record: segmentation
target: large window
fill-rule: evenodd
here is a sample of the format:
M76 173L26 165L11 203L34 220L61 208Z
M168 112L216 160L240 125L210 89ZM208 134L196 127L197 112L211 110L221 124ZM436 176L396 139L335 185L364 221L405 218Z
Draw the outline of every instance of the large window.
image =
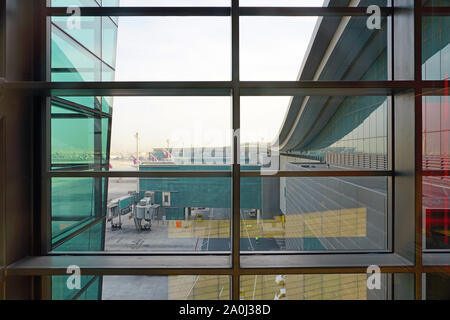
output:
M416 1L400 20L390 0L354 1L342 8L342 1L253 1L249 0L197 1L52 1L47 9L46 33L46 90L35 90L42 98L42 145L38 154L42 159L42 184L40 194L40 226L33 229L39 234L39 255L12 269L11 275L31 274L42 277L44 299L246 299L399 299L448 298L448 292L442 292L440 281L448 281L448 272L439 273L436 268L449 265L450 229L448 165L448 114L449 32L448 1ZM65 267L76 264L82 271L81 289L71 290L66 284ZM374 289L367 285L368 266L380 267L380 286ZM66 14L68 5L79 5L81 17ZM369 5L379 6L379 16L366 13Z

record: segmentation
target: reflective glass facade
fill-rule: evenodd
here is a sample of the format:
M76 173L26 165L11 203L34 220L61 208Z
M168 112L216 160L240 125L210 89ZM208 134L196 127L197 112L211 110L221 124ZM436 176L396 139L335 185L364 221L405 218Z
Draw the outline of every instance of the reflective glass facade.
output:
M109 168L110 133L112 117L113 99L96 96L73 97L64 96L52 98L50 112L51 121L50 128L51 142L50 157L52 170L102 171ZM115 71L118 21L108 17L80 17L78 22L66 17L51 17L51 81L57 82L80 81L113 81ZM52 246L54 251L103 251L107 195L108 191L108 180L99 178L52 178L51 183L51 220ZM55 299L79 298L96 299L101 298L101 277L86 276L82 277L83 294L67 290L66 277L53 277L52 294ZM98 2L94 1L80 1L79 6L97 7L101 6ZM68 1L53 1L52 6L68 6ZM69 5L77 5L71 1Z
M448 83L450 68L450 36L449 32L450 20L449 16L432 16L423 19L423 43L422 50L423 62L422 75L425 80L446 80L446 84L442 95L424 97L422 101L422 165L424 170L444 172L437 176L424 176L422 181L423 199L423 215L425 223L424 237L426 250L435 250L450 249L449 234L450 225L448 205L449 199L448 187L449 181L447 174L449 167L449 131L450 127L449 112ZM431 274L429 279L435 279ZM432 298L434 293L430 293Z

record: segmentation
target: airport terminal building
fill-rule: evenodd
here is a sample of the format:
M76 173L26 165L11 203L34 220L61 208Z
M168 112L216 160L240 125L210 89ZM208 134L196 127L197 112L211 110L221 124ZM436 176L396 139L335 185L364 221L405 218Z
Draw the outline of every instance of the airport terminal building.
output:
M28 24L7 13L30 5L27 0L17 0L15 4L1 0L0 13L4 19L2 41L9 44L14 34L35 29L26 45L2 46L1 84L4 91L0 121L2 142L14 135L20 148L3 143L1 219L2 250L0 283L4 289L0 298L71 299L245 299L449 299L450 232L449 193L449 115L448 80L450 69L449 0L325 0L322 7L253 7L231 0L229 7L133 7L122 6L121 1L95 0L36 2L31 11L43 19L31 19ZM231 100L231 130L240 129L242 96L286 96L290 99L274 142L266 143L241 143L235 135L228 146L179 148L173 147L132 151L126 169L118 168L111 158L112 131L115 118L114 97L225 96ZM116 77L117 53L121 17L151 18L160 16L225 17L231 29L231 81L118 81ZM317 16L296 80L288 81L243 81L239 78L240 26L247 18L262 19L275 16L285 19ZM80 290L67 287L66 265L79 264L83 272ZM381 288L373 291L366 286L368 265L380 266L382 274ZM35 111L24 120L33 125L19 136L19 116L31 103ZM12 180L28 182L32 200L16 203L22 193ZM80 20L73 21L66 8L74 2L81 8ZM375 24L370 25L367 7L380 8ZM13 62L20 58L25 62L21 68ZM34 70L31 75L21 69L26 66ZM24 52L32 48L33 58Z

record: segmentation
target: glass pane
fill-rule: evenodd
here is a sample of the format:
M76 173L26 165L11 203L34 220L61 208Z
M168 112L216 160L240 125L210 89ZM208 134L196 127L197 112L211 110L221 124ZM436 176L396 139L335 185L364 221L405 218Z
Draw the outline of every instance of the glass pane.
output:
M77 20L73 20L73 17L51 17L51 81L113 81L116 64L117 44L117 21L109 17L86 17L82 16ZM77 4L72 2L68 5L74 5L97 6L97 2L93 1L80 1ZM59 1L52 4L65 6L69 4Z
M380 28L367 29L367 18L363 17L241 17L240 20L241 80L266 81L323 80L388 80L387 56L387 36L386 17L381 17Z
M140 178L138 197L142 199L137 203L127 195L129 190L136 190L136 186L130 178L126 185L118 179L110 179L110 191L108 211L108 224L105 237L105 250L112 251L230 251L230 228L231 182L229 178ZM122 193L118 192L121 187Z
M113 170L135 170L138 162L140 170L185 170L189 171L202 170L214 171L219 170L228 170L231 162L231 102L229 97L115 97L112 121L111 164Z
M422 19L422 42L423 40L422 49L422 78L425 80L441 80L449 78L450 68L450 17L446 16L424 16Z
M390 295L389 291L390 275L386 274L380 274L380 288L369 289L367 285L368 279L368 274L315 274L311 275L257 275L241 276L240 287L241 300L386 300Z
M422 200L425 229L425 242L424 244L426 249L450 249L450 212L449 208L450 200L448 189L450 185L450 178L447 176L438 177L440 176L433 177L429 176L422 179L422 191L423 195Z
M450 5L450 0L427 0L425 4L425 6L445 7L449 7Z
M53 250L53 252L90 252L94 251L98 252L104 250L104 238L103 236L105 228L105 221L100 221L93 226L73 237L64 242ZM71 232L76 231L74 230L70 230Z
M333 97L313 96L305 97L241 97L241 163L261 166L263 170L271 171L328 170L388 170L388 123L389 105L387 97L371 96L343 97L337 96Z
M422 108L423 112L422 116L423 120L422 130L423 134L423 139L422 143L423 147L423 170L450 170L450 164L449 159L450 139L449 135L450 129L450 120L449 116L450 112L448 96L428 96L423 98L423 104Z
M80 43L71 38L64 32L55 25L52 25L51 60L51 81L101 81L101 60L91 51L90 51Z
M450 300L450 274L446 273L429 273L423 274L422 281L422 295L423 299L428 300Z
M102 60L110 66L116 66L117 42L117 38L118 28L115 22L109 17L102 17Z
M86 226L88 229L57 247L54 251L138 251L143 252L186 251L190 252L207 251L231 251L230 238L231 178L139 178L110 178L108 185L108 198L94 199L95 189L102 187L94 185L98 178L54 178L52 188L53 228L56 242ZM100 222L89 228L89 223L106 214L106 222ZM74 212L80 212L74 218Z
M59 81L223 81L231 79L231 19L227 17L122 17L112 20L108 17L101 19L97 17L82 18L78 29L72 27L70 17L53 18L52 33L52 81ZM94 36L98 38L96 42L92 40Z
M103 276L103 286L102 299L105 300L230 300L230 278L227 276Z
M51 110L51 163L52 169L74 169L85 170L89 168L100 170L103 165L108 163L107 146L109 137L108 128L110 119L96 116L86 111L79 109L75 106L66 104L63 100L53 100Z
M69 275L65 276L51 276L52 284L52 300L97 300L101 293L100 288L101 278L97 276L89 276L81 275L80 280L80 289L69 289L67 283L69 279Z
M106 211L106 204L103 194L106 187L104 179L98 178L52 178L51 183L51 208L52 218L51 222L52 232L52 243L54 244L72 235L79 230L105 215ZM102 239L100 231L97 243ZM102 246L96 248L96 250L103 250ZM81 242L84 237L84 235L80 237ZM71 241L74 242L78 244L78 241ZM83 249L75 249L80 250L86 251Z
M388 244L387 177L287 178L264 178L241 178L241 251L371 251L388 250Z
M67 288L67 283L68 276L52 276L52 299L55 300L158 300L230 300L230 276L196 276L184 275L182 276L81 276L81 290L71 290Z

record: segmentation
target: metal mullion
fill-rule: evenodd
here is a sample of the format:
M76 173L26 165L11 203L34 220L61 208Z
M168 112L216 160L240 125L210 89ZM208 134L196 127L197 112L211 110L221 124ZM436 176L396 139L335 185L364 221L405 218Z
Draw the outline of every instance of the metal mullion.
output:
M61 245L77 236L87 230L106 219L106 217L105 216L101 216L89 223L73 232L67 236L59 240L51 246L51 250L53 250ZM66 231L69 231L73 229L73 228L70 229Z
M427 7L423 6L421 10L423 16L446 16L450 15L450 7L435 7L429 6L431 7Z
M131 257L138 256L142 257L155 256L179 256L183 257L196 256L230 256L231 251L111 251L86 251L85 252L79 251L63 251L51 252L47 255L52 256L97 256L118 257L122 256Z
M422 271L423 267L422 246L422 171L422 88L420 85L415 88L415 173L415 300L422 300ZM422 4L422 0L415 0L414 7L414 78L417 83L422 83Z
M65 109L69 109L73 111L80 112L87 114L90 116L92 116L96 115L101 117L102 118L110 118L113 116L110 114L105 113L100 110L95 109L84 106L71 101L67 100L57 97L52 97L51 100L54 104L55 101L58 107L64 107Z
M81 16L110 16L114 17L127 16L139 17L154 16L230 16L231 11L230 7L81 7ZM49 7L46 11L47 16L70 16L71 14L67 12L67 7Z
M175 16L229 16L233 9L229 7L81 7L81 16ZM238 16L367 16L367 7L239 7L240 12ZM70 16L65 7L52 7L47 9L47 16ZM392 8L388 7L381 7L381 15L386 16L392 14Z
M223 275L234 276L233 268L219 268L213 267L191 268L154 268L150 267L146 268L120 267L116 267L109 265L99 265L95 267L83 267L81 262L80 265L83 271L83 275L97 275L101 276L106 275L163 275ZM278 267L256 268L249 268L241 269L240 275L263 275L286 274L367 274L367 267L325 267ZM10 266L7 271L10 276L40 276L63 275L67 275L66 268L55 268L46 266L31 268L17 268ZM413 273L415 267L399 266L380 266L381 273ZM433 267L427 267L432 270L437 270Z
M368 15L367 11L368 7L240 7L240 16L360 16L367 17ZM381 7L381 15L386 16L391 15L393 11L391 7Z
M0 78L4 78L6 74L6 2L7 1L4 0L0 1Z
M184 275L222 275L233 276L233 271L229 268L217 268L213 267L195 268L131 268L103 266L92 268L82 268L83 275L87 275L110 276L110 275L123 276L131 275L136 276L153 276L157 275L164 276L173 275L177 276ZM59 269L41 267L43 268L20 270L8 269L8 274L11 276L51 276L66 275L67 268Z
M422 271L424 273L442 273L449 274L450 276L450 267L448 266L423 266Z
M255 178L259 177L264 178L297 177L384 177L382 176L389 177L395 175L393 171L370 171L356 170L326 171L280 171L272 175L264 174L258 171L242 171L240 174L241 177L251 178Z
M367 274L367 267L330 267L324 266L322 267L304 267L306 268L299 267L280 267L272 268L274 267L262 268L245 268L241 269L241 275L263 275L286 274L350 274L354 273L359 274ZM410 273L414 272L414 267L400 266L380 266L381 273Z
M0 115L0 300L5 299L6 297L5 284L4 280L6 259L6 252L7 248L6 243L6 180L6 134L5 118Z
M78 164L74 163L70 164L65 164L53 163L52 166L51 172L65 171L69 171L73 172L91 170L96 169L96 165L94 164ZM100 169L106 169L108 165L106 164L102 164ZM53 168L55 167L63 167L61 168Z
M449 176L449 171L447 170L422 170L421 172L422 176L439 177L444 177Z
M62 170L60 171L48 171L47 176L55 178L67 178L65 177L74 178L118 178L122 177L129 178L177 178L185 177L194 178L202 178L225 177L232 177L232 171L92 171L88 172L84 171L66 171Z
M355 255L362 255L374 253L381 254L389 254L393 253L389 250L368 249L370 250L344 250L322 251L290 251L286 250L278 251L241 251L241 256L251 256L257 254L258 256L262 255L267 256L280 255L280 253L284 255L296 256L315 255L317 256L334 254L332 255L346 255L350 254Z
M116 81L104 82L76 82L6 81L2 84L6 90L17 91L22 91L26 94L53 96L160 96L168 95L183 96L229 96L233 88L236 84L231 81L198 81L176 82L137 81L121 82ZM399 92L423 88L423 95L435 95L439 91L445 91L446 80L428 81L402 81L396 80L394 81L242 81L238 83L241 96L248 95L306 95L310 96L317 95L336 95L343 96L380 95L384 96Z
M19 90L27 94L51 96L229 96L231 93L232 86L230 81L224 81L198 82L194 81L182 82L117 82L40 82L9 81L5 81L4 84L5 89L13 91Z
M239 300L240 298L240 211L240 133L240 15L239 0L232 0L231 20L232 28L231 37L232 35L232 125L232 130L233 134L232 138L233 151L232 174L232 233L232 268L233 272L231 282L231 288L232 292L231 296L232 300Z
M51 167L51 109L50 98L44 98L41 107L43 111L41 115L42 130L42 141L41 168L41 216L41 254L47 254L51 249L52 230L51 225L51 217L52 213L51 208L51 178L44 174L49 171Z

